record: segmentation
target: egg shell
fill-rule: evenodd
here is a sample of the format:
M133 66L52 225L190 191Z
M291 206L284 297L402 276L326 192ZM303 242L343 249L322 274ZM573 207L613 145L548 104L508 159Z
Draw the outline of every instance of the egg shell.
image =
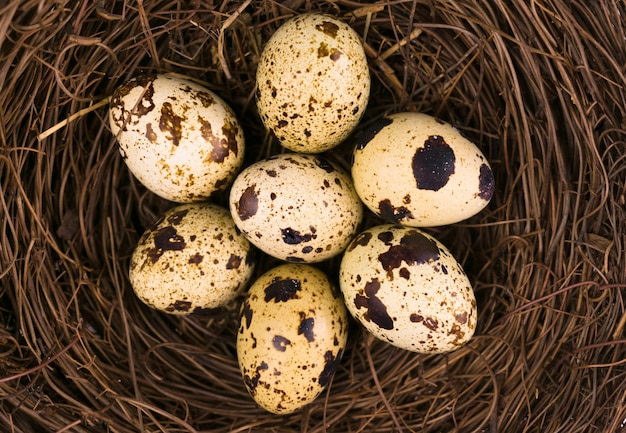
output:
M144 75L131 80L116 89L110 103L109 116L111 131L116 136L121 154L131 172L143 185L156 194L168 200L182 203L203 201L226 188L239 170L243 162L245 142L243 132L234 112L219 96L200 85L186 79L165 75Z
M330 382L339 364L346 345L348 328L347 315L341 296L323 272L309 265L299 264L284 264L269 270L253 283L242 306L239 331L236 346L239 365L245 385L256 402L267 411L278 414L292 413L314 400Z
M237 226L256 247L275 258L291 262L319 262L335 256L342 252L358 230L363 214L363 207L355 191L349 174L335 164L318 155L292 153L277 155L250 165L239 174L233 183L230 194L230 209Z
M385 224L367 229L356 237L345 252L340 265L339 277L340 287L350 314L376 337L402 349L424 353L439 353L453 351L468 342L476 330L477 310L473 289L463 269L444 245L433 237L419 229L397 225Z
M175 206L166 212L141 236L131 257L129 275L131 284L138 298L152 308L172 314L189 314L200 309L209 309L224 306L235 298L247 285L254 269L254 250L248 241L237 229L227 209L209 203L193 203Z
M309 13L296 16L279 27L263 48L256 75L258 112L265 127L273 132L283 146L296 152L317 153L331 149L343 141L356 127L366 108L370 91L370 78L367 60L360 38L350 26L334 17L321 14Z
M405 112L390 115L379 120L357 134L351 172L357 193L368 208L388 222L417 227L431 227L457 223L479 213L491 200L495 185L493 173L487 160L477 146L462 136L460 132L449 124L422 113Z

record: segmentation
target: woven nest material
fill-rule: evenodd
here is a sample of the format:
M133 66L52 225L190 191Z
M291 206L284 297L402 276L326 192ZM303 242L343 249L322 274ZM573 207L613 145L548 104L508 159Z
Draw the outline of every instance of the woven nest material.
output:
M378 431L429 432L618 432L626 429L626 117L626 4L622 1L547 0L475 1L431 0L363 2L250 0L243 2L200 0L109 1L13 0L0 7L0 227L0 430L10 432L245 432L249 431L338 432ZM477 335L464 347L446 355L421 355L397 349L372 338L355 325L350 331L348 346L331 386L312 404L291 415L277 416L260 410L244 388L234 351L239 305L182 318L153 311L137 300L127 279L129 257L142 231L172 204L156 197L129 175L108 126L106 105L82 112L107 98L119 84L142 72L178 72L203 81L233 106L246 132L248 163L281 150L260 125L254 101L254 76L262 45L287 18L304 11L322 11L346 21L363 37L372 75L372 94L364 125L390 112L425 111L453 124L480 147L491 163L496 181L495 197L485 210L468 221L433 231L463 265L475 288L479 312ZM345 165L350 151L348 143L329 154Z

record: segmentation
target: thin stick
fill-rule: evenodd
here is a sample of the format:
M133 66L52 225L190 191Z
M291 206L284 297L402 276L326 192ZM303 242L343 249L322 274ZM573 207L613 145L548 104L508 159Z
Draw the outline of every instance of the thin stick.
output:
M230 26L239 16L251 2L251 0L246 0L223 24L220 30L218 41L218 57L226 78L230 80L232 78L232 74L230 73L224 53L224 44L225 30L229 28Z
M110 97L107 97L102 100L91 106L81 110L71 115L67 118L56 124L50 128L43 132L38 135L37 137L40 142L49 136L53 134L73 121L81 117L106 105L110 102Z

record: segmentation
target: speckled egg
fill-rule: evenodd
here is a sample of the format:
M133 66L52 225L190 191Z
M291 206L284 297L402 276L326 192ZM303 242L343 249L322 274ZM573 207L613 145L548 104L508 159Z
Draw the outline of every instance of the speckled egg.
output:
M457 129L426 114L407 112L384 117L357 134L352 167L352 175L357 192L367 207L387 221L415 227L435 227L460 222L480 212L490 202L494 189L494 177L489 164L482 152L471 142L462 136Z
M254 268L254 250L248 241L237 229L227 209L208 203L181 204L169 210L142 235L131 257L129 275L132 287L139 299L152 308L172 314L189 314L197 310L216 308L225 305L231 301L246 287Z
M230 194L230 209L237 226L252 243L267 254L285 261L314 263L328 259L341 253L356 233L362 217L363 209L348 173L336 165L318 155L292 153L277 155L253 164L242 171L233 182Z
M420 229L397 225L385 224L366 229L354 239L345 252L340 265L339 282L348 310L354 318L376 337L402 349L424 353L439 353L452 351L464 344L473 336L476 327L477 309L473 289L463 269L443 244Z
M314 400L330 382L340 362L345 346L348 332L347 313L340 294L334 288L323 272L309 265L299 264L285 264L269 270L253 283L242 306L240 324L236 345L239 365L245 385L256 402L267 411L279 414L287 414L295 411Z
M344 140L356 127L366 108L370 90L370 76L366 57L360 37L349 25L331 16L313 13L296 16L283 24L265 44L258 66L256 78L258 111L265 126L273 132L283 146L296 152L317 153L333 148Z
M203 201L228 186L242 165L244 153L244 136L235 114L229 106L213 92L189 80L166 75L145 75L133 79L116 89L111 99L109 113L110 127L119 144L119 150L129 169L142 184L156 194L168 200L183 203Z

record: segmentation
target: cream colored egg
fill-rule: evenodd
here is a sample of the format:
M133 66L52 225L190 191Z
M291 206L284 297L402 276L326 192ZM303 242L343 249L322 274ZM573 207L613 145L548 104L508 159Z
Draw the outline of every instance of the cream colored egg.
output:
M117 88L111 99L109 113L110 127L119 144L119 149L129 169L142 184L157 195L175 202L196 202L205 200L228 186L242 165L244 153L244 135L234 112L221 98L209 90L189 80L165 75L149 75L138 77Z
M474 292L464 271L445 246L431 236L416 228L384 224L364 231L356 237L345 252L340 265L339 282L348 310L354 318L376 337L402 349L424 353L439 353L452 351L463 345L473 336L476 327L477 311Z
M321 156L295 153L278 155L258 162L244 169L233 182L230 194L230 209L237 226L253 244L266 253L281 260L312 263L328 259L341 253L357 232L363 213L362 205L355 191L348 173Z
M285 264L269 270L253 283L243 304L236 346L239 365L245 385L256 402L267 411L279 414L291 413L311 402L321 393L331 380L339 364L346 344L348 328L347 313L340 294L336 292L326 275L321 271L308 265L298 264Z
M265 126L273 132L283 146L296 152L317 153L330 149L343 141L355 129L366 108L370 90L370 78L367 60L360 38L349 25L331 16L311 13L296 16L282 25L264 46L256 74L258 111Z
M490 202L494 189L494 177L488 161L479 149L452 126L426 114L406 112L394 114L383 118L358 134L351 171L355 187L361 199L369 209L389 222L416 227L430 227L451 224L464 220L480 212Z
M172 314L189 314L197 310L221 307L233 300L247 285L254 268L254 252L248 241L237 229L227 209L208 203L181 204L169 210L151 227L147 229L140 239L131 258L129 276L132 287L139 299L152 308Z

